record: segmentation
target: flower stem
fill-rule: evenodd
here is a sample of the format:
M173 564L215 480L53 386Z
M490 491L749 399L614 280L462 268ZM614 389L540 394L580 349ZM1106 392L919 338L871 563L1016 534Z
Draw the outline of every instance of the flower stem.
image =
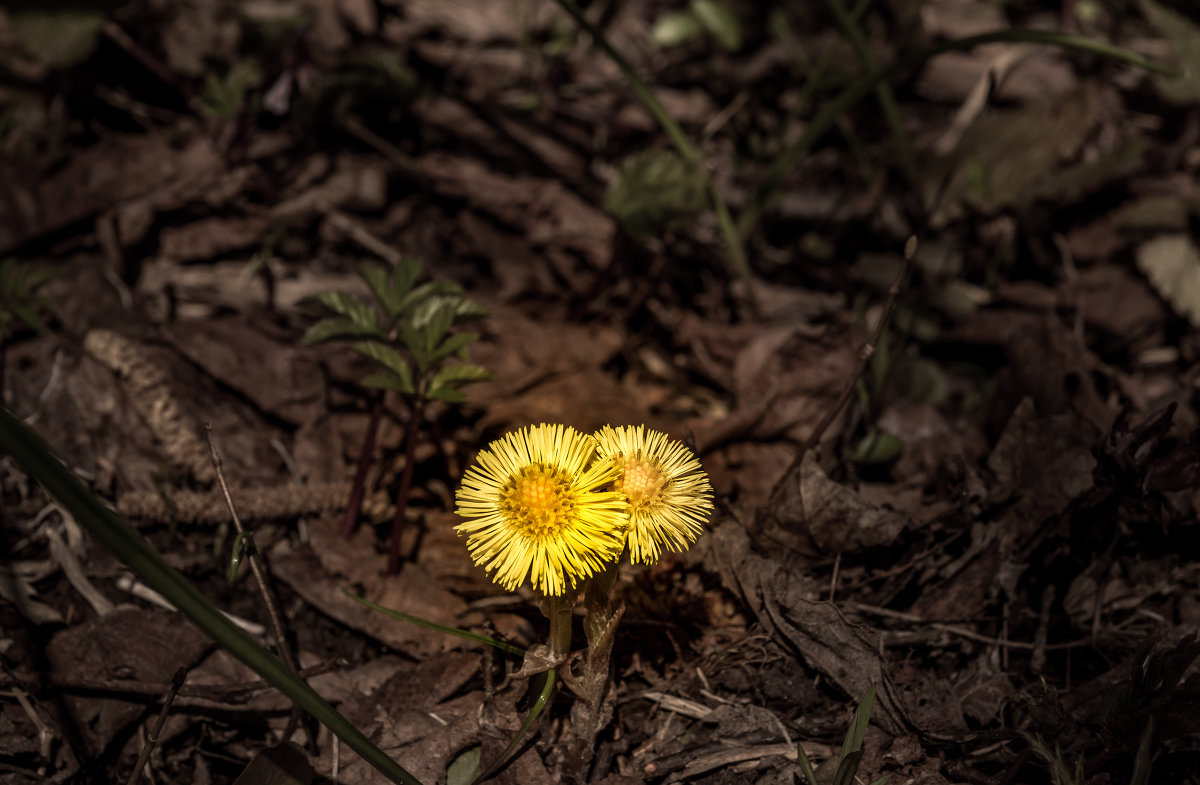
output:
M360 514L365 491L365 483L382 413L384 396L383 391L379 391L374 396L369 420L359 457L355 476L346 510L338 532L343 539L349 539L354 531Z
M394 575L399 571L401 537L405 523L405 512L410 492L415 460L416 439L422 412L423 400L419 397L412 400L410 415L405 434L405 463L396 496L396 509L390 536L387 574Z
M587 773L591 765L597 736L612 721L614 701L611 688L610 665L616 629L624 612L623 605L613 608L612 593L619 565L614 561L605 571L595 576L589 582L585 596L585 610L584 627L588 642L588 649L582 660L582 669L575 681L579 699L571 709L571 740L564 760L563 778L566 783L582 783L587 781Z
M543 603L543 612L549 620L550 626L548 644L550 651L550 657L555 660L565 659L571 650L573 611L577 595L577 591L571 590L561 596L546 596Z

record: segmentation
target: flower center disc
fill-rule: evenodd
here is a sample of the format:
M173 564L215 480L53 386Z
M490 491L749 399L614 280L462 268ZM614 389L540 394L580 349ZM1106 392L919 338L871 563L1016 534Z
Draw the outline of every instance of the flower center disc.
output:
M653 464L635 459L631 459L625 463L621 477L615 484L616 490L627 495L632 505L636 507L643 507L653 503L666 482L666 478L663 472Z
M541 464L522 468L501 490L501 508L523 534L533 538L538 538L554 534L566 525L569 514L575 510L574 496L566 473L554 467Z

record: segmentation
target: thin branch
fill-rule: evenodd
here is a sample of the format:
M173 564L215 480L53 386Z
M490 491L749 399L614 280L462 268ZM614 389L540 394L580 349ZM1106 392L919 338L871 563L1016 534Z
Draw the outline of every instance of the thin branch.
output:
M292 673L299 673L299 667L293 656L285 638L283 620L273 596L268 586L264 570L251 534L246 545L250 555L250 566L266 608L280 657ZM213 440L211 423L205 423L205 434L213 466L233 524L239 535L245 534L245 530L239 518L224 474L222 461L217 451ZM284 740L290 737L299 714L299 706L295 706L284 735Z
M155 746L172 705L186 679L187 669L181 666L174 674L170 688L164 698L162 708L155 724L151 730L127 781L127 785L136 785L143 769L146 765Z
M868 341L859 350L856 366L848 376L838 397L797 452L793 460L785 470L772 491L772 499L777 498L789 476L800 466L805 455L818 444L825 432L847 403L879 344L893 312L896 301L911 267L918 245L915 234L906 241L903 263L888 291L888 296L874 332Z
M399 571L400 559L400 542L405 524L405 513L410 493L415 460L415 448L424 401L417 395L412 401L409 421L406 427L405 438L405 462L396 496L396 507L390 536L387 574L394 575Z
M339 533L342 538L349 539L353 534L360 514L365 493L365 486L383 409L384 391L377 391L373 397L370 417L360 453L357 467L345 513L339 528Z

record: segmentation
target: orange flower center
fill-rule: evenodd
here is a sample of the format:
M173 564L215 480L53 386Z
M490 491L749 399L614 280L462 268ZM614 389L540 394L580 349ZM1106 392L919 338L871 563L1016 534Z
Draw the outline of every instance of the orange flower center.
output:
M531 538L541 538L555 534L564 528L570 516L576 509L575 495L572 491L569 476L562 470L549 464L535 464L524 467L504 485L501 491L501 509L520 532Z
M635 458L631 458L625 461L621 474L615 482L615 489L628 497L633 508L643 508L654 503L666 482L666 476L658 467L649 462Z

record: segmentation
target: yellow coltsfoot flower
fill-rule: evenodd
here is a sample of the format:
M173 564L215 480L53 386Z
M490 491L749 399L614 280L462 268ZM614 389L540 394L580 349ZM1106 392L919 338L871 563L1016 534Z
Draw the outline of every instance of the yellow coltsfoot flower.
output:
M628 526L628 506L622 493L595 490L616 480L618 469L609 462L593 462L596 446L595 439L566 426L541 424L520 429L492 442L465 473L461 488L456 492L457 514L466 520L455 531L467 537L467 546L474 562L484 567L495 581L511 592L528 577L535 588L549 596L559 596L621 555Z
M630 524L628 543L632 562L657 563L663 548L680 553L693 544L713 512L712 489L707 476L692 451L677 441L669 441L666 434L640 426L604 427L596 435L599 453L604 462L617 469L619 473L613 487L629 500Z

